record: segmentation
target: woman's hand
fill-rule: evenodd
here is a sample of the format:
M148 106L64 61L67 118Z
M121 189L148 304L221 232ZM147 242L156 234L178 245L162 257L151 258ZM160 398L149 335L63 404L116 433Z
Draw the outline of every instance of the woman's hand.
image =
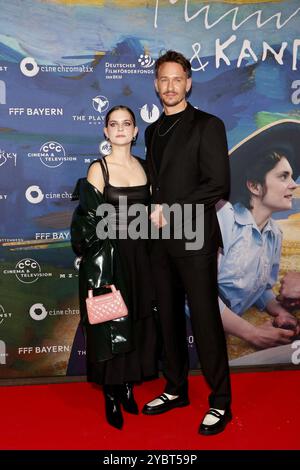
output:
M150 218L152 222L156 227L156 228L160 228L164 227L167 223L162 210L162 206L158 204L155 205L155 210L150 214Z

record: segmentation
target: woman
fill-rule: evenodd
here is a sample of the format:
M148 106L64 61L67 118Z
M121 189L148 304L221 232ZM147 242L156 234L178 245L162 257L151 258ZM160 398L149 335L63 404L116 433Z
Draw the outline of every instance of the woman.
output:
M106 115L104 133L111 146L111 152L109 156L92 163L88 171L87 178L80 186L80 204L72 224L72 236L73 248L82 255L80 270L80 294L81 316L86 329L88 380L103 386L105 400L107 421L113 426L121 430L123 423L121 404L128 413L138 414L138 408L133 395L133 383L140 381L144 378L156 375L157 371L156 344L156 330L153 311L153 294L146 240L139 237L132 239L128 237L128 226L132 218L127 213L126 206L119 204L119 198L126 199L128 209L134 204L141 204L146 216L143 220L148 220L146 210L150 195L149 185L143 161L131 154L131 147L136 138L138 130L133 112L125 106L115 106ZM120 289L129 310L128 317L95 325L89 325L86 314L85 300L88 288L94 287L94 295L103 292L103 286L113 283ZM105 203L115 210L116 220L106 219L116 236L115 240L110 238L99 239L96 234L97 225L101 219L96 213L98 205Z
M300 330L296 318L277 301L272 289L277 280L281 252L282 234L278 226L271 217L274 212L288 210L292 208L292 194L297 186L293 179L291 165L286 157L292 153L276 143L276 132L283 140L282 125L267 132L263 143L263 133L243 148L238 156L231 157L232 183L231 203L228 202L217 212L223 239L223 250L220 255L218 280L220 297L219 302L223 324L226 332L241 338L258 348L267 348L290 343ZM261 326L254 326L240 316L254 304L261 310L265 309L273 317L273 321L268 322ZM295 130L298 140L300 127L298 122ZM269 145L273 138L273 145Z

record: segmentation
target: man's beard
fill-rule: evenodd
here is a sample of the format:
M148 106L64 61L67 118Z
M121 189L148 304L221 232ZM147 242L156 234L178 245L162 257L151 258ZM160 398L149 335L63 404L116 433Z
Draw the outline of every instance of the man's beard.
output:
M164 95L163 94L162 99L163 104L170 107L174 107L181 103L185 98L184 96L175 101L170 103L165 99Z

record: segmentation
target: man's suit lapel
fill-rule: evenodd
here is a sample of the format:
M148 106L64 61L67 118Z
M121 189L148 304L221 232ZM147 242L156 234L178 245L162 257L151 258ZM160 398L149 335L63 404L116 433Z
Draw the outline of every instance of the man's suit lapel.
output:
M170 162L174 159L174 154L180 155L184 154L184 149L183 145L185 141L189 134L190 122L193 118L194 114L194 110L193 106L188 103L185 111L175 129L165 149L163 156L162 161L158 175L158 179L160 178ZM154 140L152 137L152 146ZM153 158L153 150L152 153L152 160ZM156 127L156 133L157 131L157 125Z

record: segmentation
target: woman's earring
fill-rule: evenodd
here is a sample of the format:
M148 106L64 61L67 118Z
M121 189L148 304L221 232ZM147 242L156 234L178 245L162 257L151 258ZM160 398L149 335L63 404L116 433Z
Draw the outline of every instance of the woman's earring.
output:
M136 137L135 135L132 139L132 140L133 145L136 141Z

